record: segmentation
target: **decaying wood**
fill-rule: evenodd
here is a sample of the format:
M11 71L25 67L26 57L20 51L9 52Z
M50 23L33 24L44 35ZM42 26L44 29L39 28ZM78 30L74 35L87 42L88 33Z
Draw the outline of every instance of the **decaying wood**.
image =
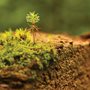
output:
M45 70L38 71L37 69L37 78L33 81L24 81L26 80L20 81L19 79L11 78L13 77L7 78L2 78L0 81L0 89L3 90L90 90L90 41L88 40L83 40L83 38L82 37L77 39L77 38L75 39L71 37L60 35L52 35L52 38L47 38L48 34L42 34L41 32L39 36L38 34L37 42L39 39L39 42L51 42L56 45L56 48L58 52L59 57L58 58L57 62L53 63L50 63L49 67L44 69ZM3 84L2 82L3 79ZM43 35L43 39L42 37Z

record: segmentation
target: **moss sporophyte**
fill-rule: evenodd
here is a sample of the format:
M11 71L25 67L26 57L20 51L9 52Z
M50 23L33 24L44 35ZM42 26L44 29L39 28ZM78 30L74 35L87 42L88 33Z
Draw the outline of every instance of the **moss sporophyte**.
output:
M36 25L36 23L40 21L40 17L37 12L36 14L35 11L33 12L29 12L26 17L26 21L29 23L31 34L32 32L33 40L34 45L36 43L35 39L36 33L39 29Z

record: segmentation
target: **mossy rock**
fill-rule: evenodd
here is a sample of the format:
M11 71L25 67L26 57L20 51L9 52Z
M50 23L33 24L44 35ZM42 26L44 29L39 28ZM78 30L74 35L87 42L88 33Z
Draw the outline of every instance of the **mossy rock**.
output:
M73 37L66 35L60 35L41 33L42 32L36 33L36 42L34 45L32 39L32 35L30 31L21 29L17 29L15 32L9 31L5 32L0 34L1 38L0 36L0 89L3 90L89 90L90 88L90 45L90 41L88 40L84 40L80 38L79 37L74 39Z

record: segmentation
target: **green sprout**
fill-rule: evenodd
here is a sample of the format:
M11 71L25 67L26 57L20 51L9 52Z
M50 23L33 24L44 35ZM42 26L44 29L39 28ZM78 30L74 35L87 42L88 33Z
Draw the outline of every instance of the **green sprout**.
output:
M35 45L35 39L36 33L34 33L40 29L36 26L36 23L40 21L40 18L37 12L36 14L35 11L33 12L29 12L26 17L26 21L29 23L31 32L33 36L33 42Z
M37 12L36 14L35 11L33 12L29 12L29 14L27 14L26 19L28 23L34 24L40 21L40 19L38 18L40 18Z

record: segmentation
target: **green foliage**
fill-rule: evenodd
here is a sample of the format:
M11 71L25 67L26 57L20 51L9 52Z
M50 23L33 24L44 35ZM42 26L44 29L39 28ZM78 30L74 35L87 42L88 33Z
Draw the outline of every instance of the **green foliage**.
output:
M29 14L27 14L26 19L28 23L34 24L40 21L38 13L35 13L35 11L33 12L29 12Z
M54 49L54 45L53 45L49 43L45 43L41 42L42 43L37 43L34 45L32 44L32 40L31 33L29 31L22 29L17 29L15 32L9 31L2 33L0 33L0 37L1 35L0 40L0 70L4 69L2 68L7 68L11 67L15 68L15 66L24 67L28 69L28 68L30 69L29 72L30 72L34 71L31 69L35 69L36 66L38 67L36 69L42 69L49 66L50 62L54 62L57 58L57 56L56 49Z

